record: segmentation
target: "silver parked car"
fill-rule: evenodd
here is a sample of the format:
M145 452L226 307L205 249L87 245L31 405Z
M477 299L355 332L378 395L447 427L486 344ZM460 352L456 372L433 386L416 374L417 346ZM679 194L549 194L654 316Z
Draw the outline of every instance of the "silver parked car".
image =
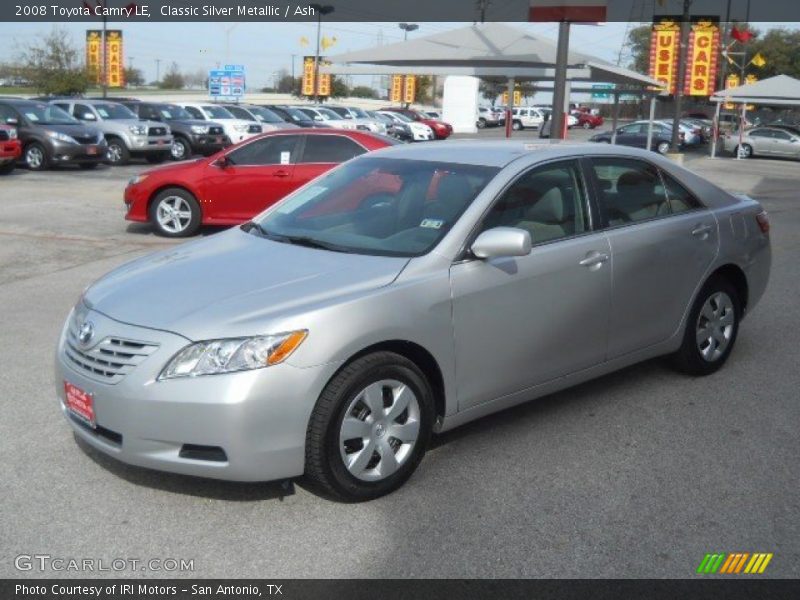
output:
M725 151L740 155L744 158L749 158L754 156L794 158L800 160L800 135L794 130L778 127L757 127L743 132L741 139L738 131L726 134L723 139Z
M680 369L696 376L717 371L730 355L743 317L756 306L767 285L771 258L767 216L755 200L729 194L680 166L643 150L611 146L462 141L433 145L402 145L357 157L311 182L243 226L130 262L89 286L65 322L57 347L56 382L61 409L77 435L96 449L128 463L173 472L240 481L288 479L302 475L323 494L350 501L370 499L392 491L407 480L421 460L432 434L652 357L669 354Z

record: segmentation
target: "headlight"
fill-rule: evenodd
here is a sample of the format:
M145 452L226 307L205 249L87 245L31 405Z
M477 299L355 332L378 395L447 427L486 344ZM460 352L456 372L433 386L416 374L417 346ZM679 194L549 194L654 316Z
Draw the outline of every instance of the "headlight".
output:
M234 124L234 129L239 132L245 132L248 130L249 126L248 124Z
M308 333L305 329L288 333L242 338L234 338L197 342L186 347L173 357L159 376L159 380L243 371L263 368L283 362L306 338Z
M133 126L129 126L129 128L130 132L136 135L145 135L147 131L147 130L146 126L140 125L131 125Z
M196 134L207 134L209 131L209 127L200 125L195 125L191 126L191 131Z
M130 186L138 184L145 180L147 176L146 174L140 174L131 178L128 182L128 186Z
M56 140L67 143L77 143L75 139L70 136L60 132L52 131L48 131L47 134L50 137Z

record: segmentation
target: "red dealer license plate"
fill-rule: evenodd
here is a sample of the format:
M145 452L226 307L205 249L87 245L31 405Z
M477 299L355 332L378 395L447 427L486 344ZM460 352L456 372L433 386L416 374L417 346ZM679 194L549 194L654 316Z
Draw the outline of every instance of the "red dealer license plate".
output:
M93 395L84 391L70 383L65 381L64 383L65 395L65 403L67 408L71 413L91 427L96 427L93 399Z
M90 155L97 155L98 153L98 148L95 146L89 146L87 149L87 154Z

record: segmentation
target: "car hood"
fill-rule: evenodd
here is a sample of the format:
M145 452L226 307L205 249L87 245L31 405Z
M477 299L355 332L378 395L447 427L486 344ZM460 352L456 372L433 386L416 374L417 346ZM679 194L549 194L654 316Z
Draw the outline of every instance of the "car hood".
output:
M100 131L98 128L84 125L79 123L73 124L52 124L41 125L41 127L45 129L62 133L72 136L89 137L94 136L96 137L100 135Z
M271 241L236 228L231 230L137 259L111 272L92 285L85 293L84 300L88 306L118 321L173 332L193 340L252 335L267 332L272 320L328 302L388 285L397 277L409 259L332 252Z

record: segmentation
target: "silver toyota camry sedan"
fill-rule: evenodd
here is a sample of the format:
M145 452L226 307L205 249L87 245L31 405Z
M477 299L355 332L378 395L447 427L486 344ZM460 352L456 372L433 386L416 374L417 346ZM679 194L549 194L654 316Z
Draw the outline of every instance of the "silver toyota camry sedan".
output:
M90 285L67 318L57 346L56 379L60 408L77 435L100 451L127 463L172 472L237 481L283 480L301 476L323 495L349 501L370 500L400 487L418 467L432 434L652 357L669 354L678 369L695 376L707 375L722 367L732 350L743 318L759 302L767 284L771 261L768 217L756 200L732 195L654 153L614 146L471 141L386 149L354 159L305 186L243 226L132 261Z

